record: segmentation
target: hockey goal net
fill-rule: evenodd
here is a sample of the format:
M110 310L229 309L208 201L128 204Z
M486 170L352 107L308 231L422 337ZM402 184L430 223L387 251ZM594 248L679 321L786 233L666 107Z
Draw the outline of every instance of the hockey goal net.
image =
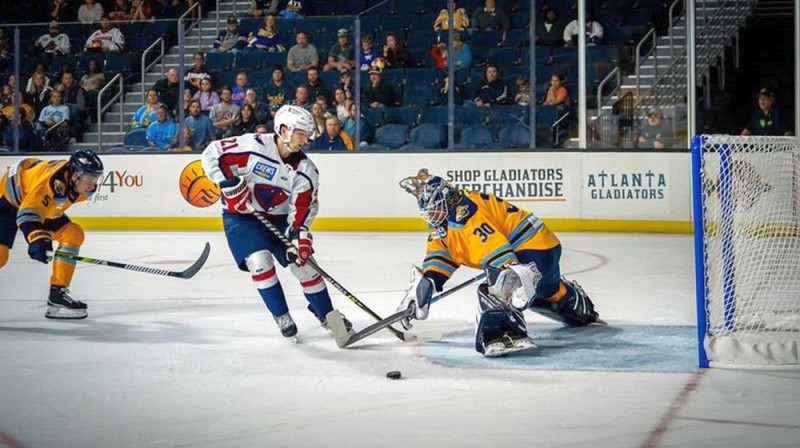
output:
M697 136L693 143L695 231L700 366L705 367L800 368L800 193L800 139L789 137L745 137L722 135Z

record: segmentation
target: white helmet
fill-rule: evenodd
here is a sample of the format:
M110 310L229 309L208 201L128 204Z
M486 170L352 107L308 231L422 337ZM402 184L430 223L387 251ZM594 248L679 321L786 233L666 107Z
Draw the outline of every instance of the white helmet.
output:
M282 126L287 126L290 138L294 130L302 130L308 132L310 140L315 138L317 129L313 118L310 112L301 107L293 105L284 105L279 109L274 118L274 131L280 138L280 130ZM283 142L289 143L288 139Z

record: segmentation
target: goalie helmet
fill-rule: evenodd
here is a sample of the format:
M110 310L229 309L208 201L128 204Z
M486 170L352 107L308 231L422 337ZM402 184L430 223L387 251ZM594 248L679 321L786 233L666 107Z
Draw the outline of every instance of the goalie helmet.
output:
M293 105L285 105L280 108L276 114L274 120L274 132L283 140L280 133L281 127L285 126L289 132L288 134L290 138L295 130L301 130L307 132L310 140L315 138L317 129L313 118L310 112L301 107Z
M459 198L459 194L458 190L441 177L429 174L427 169L422 168L416 176L409 177L400 182L402 188L417 198L418 211L422 217L434 227L440 226L446 221L452 206Z

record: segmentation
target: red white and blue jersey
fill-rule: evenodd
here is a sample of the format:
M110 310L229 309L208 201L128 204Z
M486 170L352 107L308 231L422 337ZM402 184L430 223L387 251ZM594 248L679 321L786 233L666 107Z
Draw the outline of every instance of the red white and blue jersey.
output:
M288 223L292 228L308 230L318 211L318 197L319 173L314 163L301 151L292 154L287 160L280 156L274 134L245 134L211 142L202 153L202 163L206 174L213 182L218 183L233 177L244 178L252 192L251 206L254 210L272 215L286 215Z

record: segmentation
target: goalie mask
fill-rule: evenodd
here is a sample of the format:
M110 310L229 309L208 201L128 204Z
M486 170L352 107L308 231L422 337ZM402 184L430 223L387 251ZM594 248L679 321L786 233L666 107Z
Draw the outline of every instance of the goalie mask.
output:
M458 190L450 185L447 181L438 176L430 175L426 169L421 169L417 176L412 176L402 180L399 185L405 190L416 197L419 214L430 224L435 227L441 226L448 218L451 206L458 200Z

